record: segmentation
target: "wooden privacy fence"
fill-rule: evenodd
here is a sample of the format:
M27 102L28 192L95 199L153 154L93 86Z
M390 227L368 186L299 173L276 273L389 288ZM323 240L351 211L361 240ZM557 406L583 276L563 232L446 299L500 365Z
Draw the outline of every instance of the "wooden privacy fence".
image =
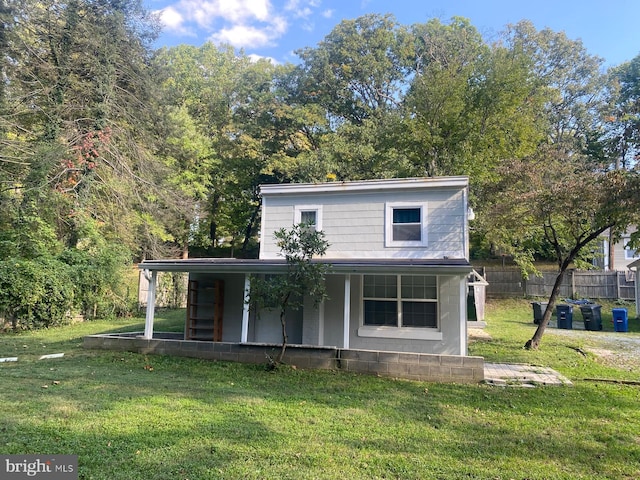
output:
M565 275L559 294L559 298L582 298L634 300L635 296L634 292L635 282L630 273L618 271L584 271L570 270ZM549 297L557 276L557 272L542 272L542 277L531 276L527 279L523 278L519 270L511 269L475 268L483 274L487 281L486 293L487 297L521 297L525 296L538 297Z

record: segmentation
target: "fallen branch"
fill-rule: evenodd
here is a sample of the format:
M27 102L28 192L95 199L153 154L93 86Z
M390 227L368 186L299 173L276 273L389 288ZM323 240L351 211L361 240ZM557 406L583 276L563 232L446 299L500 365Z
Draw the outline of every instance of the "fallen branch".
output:
M584 378L581 380L586 381L596 382L609 383L614 383L626 385L631 385L640 386L640 381L622 380L613 379L591 378Z
M587 353L585 351L578 347L568 346L568 348L572 349L581 354L582 356L587 357Z

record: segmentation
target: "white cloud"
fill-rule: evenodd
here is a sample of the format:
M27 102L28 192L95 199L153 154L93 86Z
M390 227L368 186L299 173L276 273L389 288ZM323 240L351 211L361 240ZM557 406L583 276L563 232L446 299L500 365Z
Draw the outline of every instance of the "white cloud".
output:
M271 44L271 38L267 31L250 26L242 25L236 25L230 28L224 28L208 37L212 42L220 44L220 43L229 44L238 48L244 48L248 47L257 48Z
M278 0L278 8L274 7L271 0L180 0L157 12L166 31L181 35L194 35L196 31L207 36L210 41L227 44L240 48L256 48L274 45L288 30L290 21L297 18L300 27L309 31L313 29L312 17L321 4L321 0ZM322 15L326 17L333 15L333 10L326 10Z
M239 24L256 21L261 22L269 22L272 8L269 0L180 0L180 1L162 10L161 21L171 31L179 30L183 23L190 22L196 23L200 28L211 29L216 22L229 22L233 24ZM181 21L177 22L178 16Z
M172 6L169 6L161 10L153 12L158 15L161 22L168 30L175 31L181 31L181 32L185 30L183 26L184 19L183 15Z
M322 12L322 16L325 18L332 18L335 12L333 9L328 9Z

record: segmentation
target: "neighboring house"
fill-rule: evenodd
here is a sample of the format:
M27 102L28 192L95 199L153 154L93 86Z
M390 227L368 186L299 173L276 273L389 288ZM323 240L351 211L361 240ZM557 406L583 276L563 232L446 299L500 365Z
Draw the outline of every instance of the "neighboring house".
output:
M632 228L625 233L620 240L611 245L607 237L603 241L603 252L604 262L603 269L607 270L622 271L627 271L629 263L634 261L640 259L640 252L629 247L628 244L632 233L636 232L636 228Z
M468 179L464 177L442 177L303 184L262 185L262 206L260 256L254 260L211 258L175 260L147 260L139 265L151 279L144 339L153 340L155 272L189 272L188 303L184 339L205 341L190 348L202 350L210 342L245 346L278 345L282 339L278 312L254 312L247 303L251 275L276 275L285 271L286 265L274 240L274 232L301 222L311 223L324 232L329 245L325 256L318 260L332 265L326 280L328 298L315 309L311 300L306 302L304 308L287 314L289 346L332 350L340 369L353 360L352 369L420 379L470 381L482 379L482 358L467 357L467 278L471 272L468 250ZM380 365L389 359L399 362L403 365Z

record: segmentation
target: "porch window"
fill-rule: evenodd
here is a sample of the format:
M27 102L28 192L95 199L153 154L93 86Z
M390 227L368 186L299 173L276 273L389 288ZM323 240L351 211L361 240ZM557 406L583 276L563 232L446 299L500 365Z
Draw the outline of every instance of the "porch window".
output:
M363 279L363 325L368 326L432 328L438 328L438 319L437 276L409 275L365 275Z
M386 208L385 243L388 246L422 246L426 245L426 205L422 204L409 204L387 203Z

